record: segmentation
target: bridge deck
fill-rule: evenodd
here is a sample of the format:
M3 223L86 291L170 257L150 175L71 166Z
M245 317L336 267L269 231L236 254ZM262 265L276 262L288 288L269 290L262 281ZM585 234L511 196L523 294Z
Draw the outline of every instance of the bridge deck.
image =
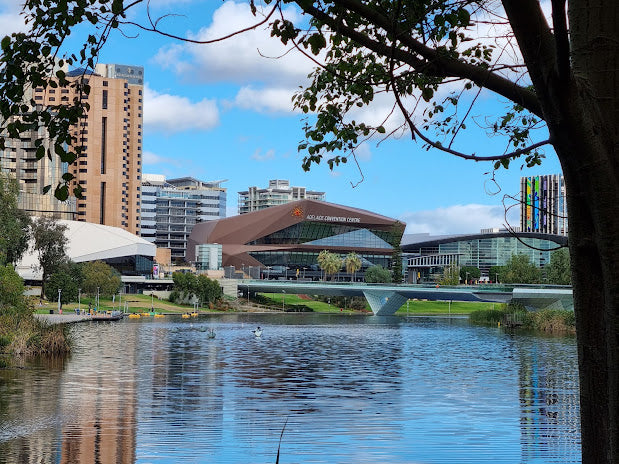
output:
M407 299L417 299L451 301L469 301L507 303L513 300L521 301L532 309L549 306L558 307L573 308L571 287L530 286L510 286L485 284L477 286L431 286L419 284L398 285L386 284L370 284L351 282L312 282L257 280L243 280L238 283L239 289L251 292L301 294L337 296L363 296L367 299L375 315L387 315L394 314Z

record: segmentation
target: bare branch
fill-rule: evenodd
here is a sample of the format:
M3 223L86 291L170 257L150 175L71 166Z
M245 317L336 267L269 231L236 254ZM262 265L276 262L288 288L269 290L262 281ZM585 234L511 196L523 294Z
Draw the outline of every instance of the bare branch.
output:
M184 42L196 44L210 44L220 42L235 36L255 29L268 22L268 21L274 13L279 7L279 2L275 2L272 8L263 20L245 28L233 32L227 35L217 38L209 40L197 40L179 36L160 30L157 26L158 23L163 17L153 21L149 15L149 19L151 26L149 27L143 25L132 21L125 21L123 24L131 25L148 32L153 32L163 36Z

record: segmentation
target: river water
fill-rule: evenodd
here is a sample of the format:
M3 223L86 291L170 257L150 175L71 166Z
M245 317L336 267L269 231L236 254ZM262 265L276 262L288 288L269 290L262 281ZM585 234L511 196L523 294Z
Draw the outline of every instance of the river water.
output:
M276 463L279 448L279 463L580 463L577 358L574 337L548 337L470 325L466 319L289 314L273 315L232 314L205 316L189 320L171 316L159 319L76 324L73 328L75 343L71 357L63 360L41 360L16 368L0 369L0 463ZM251 332L258 325L264 329L260 339ZM210 340L206 333L212 327L217 336Z

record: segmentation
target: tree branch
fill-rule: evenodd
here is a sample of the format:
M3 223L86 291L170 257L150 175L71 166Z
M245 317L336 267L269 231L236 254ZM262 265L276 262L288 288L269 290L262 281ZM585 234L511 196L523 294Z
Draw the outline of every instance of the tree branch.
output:
M534 114L543 117L542 111L535 93L530 90L479 66L474 65L440 54L437 50L427 46L412 37L409 32L394 27L390 18L380 13L377 9L371 8L358 0L338 0L337 4L344 7L366 19L367 21L392 33L394 40L398 40L411 51L397 49L393 54L395 58L427 74L433 74L438 77L451 76L466 78L478 85L489 89L521 105ZM376 40L372 40L365 34L360 33L345 24L344 20L332 17L320 9L301 1L296 2L303 11L328 25L334 30L383 56L390 56L392 52L390 46Z
M262 25L268 22L270 18L279 7L279 1L276 1L267 15L263 20L245 28L233 32L227 35L217 38L209 40L197 40L179 36L169 33L163 31L158 28L158 23L161 18L154 21L149 17L150 27L131 21L124 21L123 24L132 25L145 31L157 33L157 34L184 42L196 44L210 44L220 42L240 34L253 30Z
M503 159L507 159L525 154L537 148L551 143L551 140L549 139L536 143L524 148L500 155L488 156L478 156L474 154L467 154L452 149L430 139L417 128L403 104L401 100L393 72L393 60L390 69L392 79L392 86L394 95L397 103L410 129L413 140L415 139L415 135L422 139L427 144L442 151L463 159L478 161L498 161Z
M570 55L569 37L567 25L566 12L565 8L566 0L552 0L552 14L554 31L556 46L558 76L561 81L565 82L569 79L570 71Z
M542 95L556 77L557 61L555 42L553 35L546 21L539 2L535 0L502 0L503 5L510 22L529 72L530 77L536 90L540 94L539 101L546 101L550 100L550 95Z

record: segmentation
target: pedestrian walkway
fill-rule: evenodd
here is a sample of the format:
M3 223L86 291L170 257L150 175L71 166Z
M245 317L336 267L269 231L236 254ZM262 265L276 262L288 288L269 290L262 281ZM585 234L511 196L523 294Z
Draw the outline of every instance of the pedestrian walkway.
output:
M91 315L86 314L65 313L67 314L35 314L34 316L38 319L46 322L49 324L72 323L79 322L87 320L91 320Z

